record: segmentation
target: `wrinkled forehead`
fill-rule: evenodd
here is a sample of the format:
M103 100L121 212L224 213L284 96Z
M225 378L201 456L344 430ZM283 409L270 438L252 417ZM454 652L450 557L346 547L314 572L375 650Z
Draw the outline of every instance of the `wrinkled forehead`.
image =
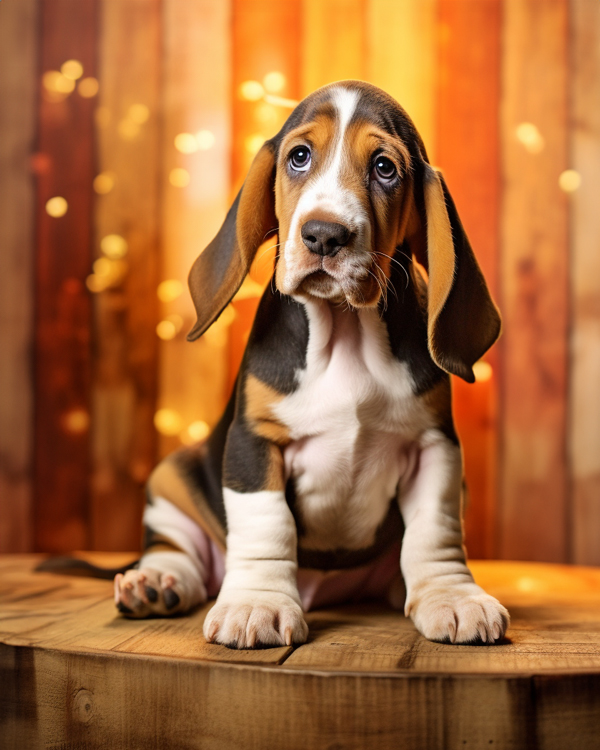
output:
M311 135L324 141L332 139L342 133L351 132L363 127L370 128L400 141L409 152L411 159L425 157L425 151L421 140L411 120L402 108L393 98L377 87L362 82L352 81L344 81L324 87L315 92L301 102L291 114L281 131L271 142L279 150L281 146L295 136Z

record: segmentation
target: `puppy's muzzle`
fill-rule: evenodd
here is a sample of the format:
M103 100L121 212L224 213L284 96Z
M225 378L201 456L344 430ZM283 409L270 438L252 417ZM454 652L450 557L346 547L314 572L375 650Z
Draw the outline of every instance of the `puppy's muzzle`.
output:
M338 253L340 249L348 244L352 234L350 230L343 224L318 220L309 220L303 224L301 231L302 240L311 253L322 256L334 257Z

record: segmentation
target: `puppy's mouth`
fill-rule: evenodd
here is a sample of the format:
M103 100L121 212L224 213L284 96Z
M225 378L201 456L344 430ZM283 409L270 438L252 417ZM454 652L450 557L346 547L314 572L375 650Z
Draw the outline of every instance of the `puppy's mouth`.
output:
M298 285L298 291L310 295L333 302L345 302L352 306L357 308L376 305L379 299L381 287L377 282L374 274L362 269L357 275L340 272L339 269L326 268L326 264L322 262L320 267L309 271Z
M308 273L299 284L299 291L322 298L329 299L343 297L343 291L341 283L322 267Z

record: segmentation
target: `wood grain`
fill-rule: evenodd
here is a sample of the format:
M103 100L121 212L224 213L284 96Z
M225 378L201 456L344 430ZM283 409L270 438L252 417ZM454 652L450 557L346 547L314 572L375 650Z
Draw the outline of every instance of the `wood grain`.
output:
M502 167L504 186L502 217L501 281L503 318L501 399L502 403L499 536L499 555L506 558L552 560L568 560L566 433L568 282L567 223L567 200L558 183L559 176L567 166L567 75L568 3L564 0L505 2L504 8L502 83ZM525 123L535 126L542 138L533 138L533 152L517 139L517 127Z
M184 618L127 621L115 612L110 582L30 572L36 556L5 556L0 561L0 744L13 748L26 737L30 747L68 744L73 747L249 748L364 748L376 735L378 747L443 748L492 746L546 750L595 747L600 717L600 573L599 569L528 563L473 562L475 578L510 608L513 618L507 641L495 647L455 646L426 642L400 614L373 604L316 611L308 615L311 631L308 643L298 648L240 652L205 644L200 634L206 607ZM131 558L95 554L95 562L113 565Z
M577 0L571 4L572 93L571 102L571 167L581 175L581 187L571 196L571 355L569 444L572 475L572 504L571 517L573 561L586 564L600 564L600 545L597 540L600 523L600 368L600 218L597 199L600 183L598 168L600 161L600 23L600 5L586 0Z
M40 110L38 132L38 150L48 168L38 175L35 344L35 547L40 550L61 551L89 545L88 514L89 510L91 343L91 299L84 283L92 262L92 182L94 175L93 101L73 93L63 101L50 101L40 85ZM58 70L67 59L80 60L86 76L96 76L97 1L75 3L70 0L44 0L39 4L41 34L40 71ZM68 212L58 219L45 212L46 201L55 196L63 197L68 203Z
M493 297L498 298L500 183L499 145L501 6L500 0L484 0L476 3L439 0L439 39L436 121L437 163L441 168ZM495 553L494 536L496 503L497 461L498 359L496 346L483 358L494 368L491 380L470 385L457 378L453 379L454 414L459 435L463 446L469 503L464 517L468 552L476 558L493 557Z
M178 280L182 285L182 295L161 305L161 318L176 315L183 324L174 338L159 342L159 407L174 410L180 421L180 434L160 435L159 448L162 457L181 445L180 437L194 421L202 421L212 426L220 417L227 398L227 355L226 342L216 328L194 344L187 342L185 337L195 321L194 309L187 287L187 277L194 260L215 236L229 208L230 188L229 157L231 146L231 112L230 93L231 71L231 4L215 0L163 0L162 45L163 51L160 160L161 222L161 280ZM179 153L175 147L175 137L181 133L194 134L201 130L210 131L214 137L213 147L190 154ZM185 169L191 178L187 187L176 187L170 183L172 169Z
M33 387L30 344L33 332L34 299L33 290L35 194L29 159L34 149L38 81L36 63L38 4L33 0L18 3L5 3L0 9L0 68L3 72L0 78L0 131L2 135L2 148L0 152L0 204L2 208L0 227L0 377L0 482L0 497L3 508L0 530L0 552L23 552L32 550L33 538L32 499Z
M94 549L136 549L141 541L141 510L145 501L144 484L157 459L157 441L153 423L157 393L158 339L155 332L158 315L159 250L158 245L159 191L158 172L159 168L160 38L160 3L156 0L126 2L104 0L101 5L101 30L99 45L99 70L100 90L97 104L104 115L96 119L97 173L111 175L114 180L113 189L96 197L94 223L95 254L102 258L101 241L108 235L120 235L127 243L127 270L121 281L94 295L94 330L92 444L93 455L90 508L90 546ZM131 106L148 107L148 120L138 125L130 119Z

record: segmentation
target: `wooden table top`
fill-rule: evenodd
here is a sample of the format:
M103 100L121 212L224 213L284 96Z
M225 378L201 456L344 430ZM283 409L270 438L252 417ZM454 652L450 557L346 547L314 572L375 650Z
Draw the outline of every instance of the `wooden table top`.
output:
M201 625L211 603L187 616L169 619L127 620L116 612L112 597L112 583L93 579L32 572L41 555L0 556L0 642L10 646L24 646L79 654L134 655L158 659L215 662L317 673L386 675L496 675L511 676L600 673L600 569L552 564L474 560L470 565L477 582L509 608L513 620L503 643L492 646L460 646L431 643L418 634L410 620L386 607L370 604L337 607L308 613L309 641L301 647L238 651L204 643ZM87 558L107 567L132 559L133 555L90 552Z

